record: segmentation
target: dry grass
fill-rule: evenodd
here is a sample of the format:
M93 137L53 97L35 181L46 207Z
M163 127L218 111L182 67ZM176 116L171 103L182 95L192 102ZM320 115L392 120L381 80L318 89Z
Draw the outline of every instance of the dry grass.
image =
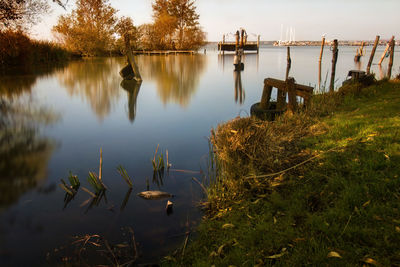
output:
M218 126L211 134L211 140L218 165L219 172L214 185L210 187L209 200L214 208L219 209L224 207L226 203L237 198L241 195L249 193L253 195L265 193L271 183L276 177L272 176L261 179L244 179L245 177L262 175L280 172L316 156L315 152L306 149L300 144L305 137L318 135L327 132L327 127L321 121L322 117L329 116L343 101L345 93L339 92L315 96L307 108L303 108L294 114L284 114L275 121L263 121L254 117L236 118ZM346 90L357 92L359 85L355 84Z

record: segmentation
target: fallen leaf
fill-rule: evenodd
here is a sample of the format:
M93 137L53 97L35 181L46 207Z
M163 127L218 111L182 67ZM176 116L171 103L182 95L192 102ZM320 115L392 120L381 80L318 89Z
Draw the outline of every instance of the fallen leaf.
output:
M225 244L222 245L218 248L217 253L219 255L221 255L225 246Z
M274 259L279 258L285 255L286 253L286 251L283 252L279 254L277 254L270 256L265 257L269 259Z
M334 251L332 251L328 253L327 257L329 258L334 257L338 258L342 258L340 254Z
M277 222L277 220L274 216L273 219L274 224L278 223Z
M366 258L362 261L368 264L374 265L376 266L380 266L380 264L378 262L371 258Z
M396 226L395 228L396 232L400 233L400 227Z
M371 201L369 200L366 202L361 206L365 207L369 205Z
M234 228L235 226L233 224L227 223L223 225L222 228L225 229L230 228Z

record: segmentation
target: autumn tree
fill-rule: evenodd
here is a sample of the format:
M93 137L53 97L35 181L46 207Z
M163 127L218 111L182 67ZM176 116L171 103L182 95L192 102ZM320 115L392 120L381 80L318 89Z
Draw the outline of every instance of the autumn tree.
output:
M125 47L125 43L128 42L133 49L138 49L139 47L140 32L138 28L133 24L133 20L129 17L121 17L118 21L115 28L117 33L118 33L119 37L116 42L116 47L120 52L124 54Z
M154 23L154 32L161 34L160 43L166 46L174 46L178 49L190 49L197 48L203 44L205 39L205 34L201 29L199 23L199 16L196 11L196 7L193 0L157 0L152 4Z
M84 55L92 56L105 54L113 48L114 40L115 25L117 21L116 14L116 10L108 4L108 0L77 0L76 4L77 8L69 15L59 17L58 23L53 27L53 31L63 44L69 49L80 53Z
M12 29L26 27L37 22L42 15L46 14L49 10L49 6L46 0L0 0L0 29L5 29L3 28Z

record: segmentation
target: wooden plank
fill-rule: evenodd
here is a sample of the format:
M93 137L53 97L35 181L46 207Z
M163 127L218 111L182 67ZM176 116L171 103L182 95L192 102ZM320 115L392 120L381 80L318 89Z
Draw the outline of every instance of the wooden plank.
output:
M264 83L264 87L260 104L260 108L265 110L269 108L269 105L272 91L273 87L269 85L265 84Z
M288 111L292 112L292 113L296 111L297 107L296 91L295 87L295 83L294 78L290 77L286 80L286 89L288 93Z
M376 50L377 46L379 42L380 37L381 36L377 35L374 43L373 49L372 49L368 64L367 65L366 73L369 74L370 74L370 68L372 64L373 60Z
M277 79L271 78L267 78L265 79L264 80L264 84L270 85L271 86L282 90L286 90L286 85L285 81ZM295 83L295 86L297 90L304 91L309 93L313 93L314 88L309 86L298 84Z
M299 84L295 84L296 90L299 90L304 91L311 94L313 93L314 88L309 86Z
M264 84L267 84L273 87L280 89L285 89L286 84L285 81L284 81L277 79L271 78L268 78L264 79Z

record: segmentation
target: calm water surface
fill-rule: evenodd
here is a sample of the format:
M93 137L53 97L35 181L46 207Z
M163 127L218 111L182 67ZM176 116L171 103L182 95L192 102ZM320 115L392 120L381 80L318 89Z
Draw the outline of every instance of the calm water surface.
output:
M202 180L201 170L207 170L208 140L210 129L220 123L240 115L247 116L251 105L261 99L264 78L270 77L283 79L286 71L286 47L262 47L259 55L249 54L244 57L245 69L240 75L233 73L233 55L219 55L214 47L207 47L207 55L147 56L138 56L137 60L143 79L141 86L122 82L118 73L125 63L124 58L98 58L72 62L65 66L37 75L17 75L0 77L0 96L30 116L10 115L11 124L1 124L0 159L0 266L27 266L42 265L47 262L46 257L56 261L65 253L56 250L72 242L71 236L90 234L100 234L114 244L124 242L126 238L121 228L130 227L134 230L143 262L153 262L182 244L185 232L196 227L202 216L197 204L204 197L198 185L192 181L192 177ZM61 178L66 178L70 170L79 177L83 187L91 188L86 179L89 171L98 171L100 147L103 151L103 180L109 189L100 204L91 206L85 202L90 196L80 189L74 199L68 203L63 202L65 193L58 185ZM318 67L319 47L293 47L291 51L292 61L291 75L300 83L314 86L318 84ZM369 56L363 57L360 65L353 62L356 47L340 47L337 68L337 87L342 83L349 69L365 69ZM151 162L158 143L163 153L167 148L173 169L189 170L194 172L178 172L172 170L162 178L154 177ZM143 200L136 195L143 190L152 189L173 193L174 213L167 216L165 209L166 200ZM322 83L329 84L331 57L329 48L325 49L322 71ZM134 183L133 191L129 193L127 186L115 169L119 164L124 166ZM386 71L387 59L381 70L374 64L372 70L378 78ZM393 71L394 75L399 73L399 59L397 50ZM384 49L379 47L376 56L376 61ZM367 47L367 56L372 48Z

